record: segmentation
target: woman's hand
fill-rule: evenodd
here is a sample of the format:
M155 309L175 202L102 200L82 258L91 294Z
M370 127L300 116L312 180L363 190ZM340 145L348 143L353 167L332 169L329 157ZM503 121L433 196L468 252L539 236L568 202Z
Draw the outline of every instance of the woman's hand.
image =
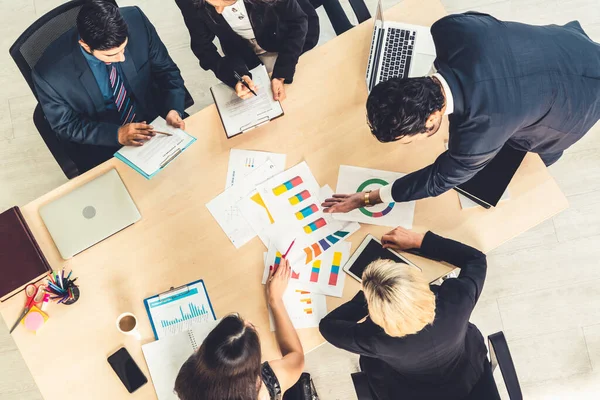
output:
M396 250L419 249L421 246L425 235L421 233L417 233L400 227L395 228L395 229L384 235L383 234L382 241L383 247L389 249Z
M286 96L284 84L284 79L282 78L274 78L271 82L273 96L274 100L278 101L282 101L286 99Z
M288 261L284 258L282 258L279 267L275 270L271 269L267 283L267 293L269 304L277 303L277 302L282 300L282 296L287 288L288 284L291 274L291 268Z
M243 99L248 99L254 97L254 95L243 83L239 82L238 82L235 87L235 91L238 96L239 97ZM254 92L258 92L258 86L256 86L249 76L245 75L242 78Z

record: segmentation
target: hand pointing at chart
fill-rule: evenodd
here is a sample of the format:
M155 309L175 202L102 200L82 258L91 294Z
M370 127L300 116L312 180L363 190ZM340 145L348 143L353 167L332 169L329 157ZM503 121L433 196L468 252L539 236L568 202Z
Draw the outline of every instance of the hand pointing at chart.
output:
M323 211L327 213L346 213L362 207L368 207L373 205L382 203L379 193L379 189L367 192L362 192L351 194L334 194L333 197L327 199L322 203Z

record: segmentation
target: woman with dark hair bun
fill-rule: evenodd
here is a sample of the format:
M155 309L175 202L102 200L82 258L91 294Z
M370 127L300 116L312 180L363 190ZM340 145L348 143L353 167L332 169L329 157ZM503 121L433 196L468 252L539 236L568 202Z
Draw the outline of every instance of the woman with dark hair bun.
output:
M254 96L249 90L235 79L234 71L244 78L251 88L255 89L249 70L263 63L272 74L271 89L275 100L284 100L286 96L284 85L292 83L296 68L300 55L316 46L319 39L319 20L311 0L175 0L182 13L191 37L191 49L199 60L202 68L213 71L218 79L235 89L238 97L246 99ZM224 57L220 55L213 41L218 38ZM270 90L267 88L258 88L258 90Z
M261 363L261 346L258 332L254 325L235 314L225 317L206 338L198 350L182 366L175 382L175 391L181 400L281 400L284 393L298 381L304 368L304 356L302 346L284 305L282 298L291 274L291 268L284 258L279 268L270 276L267 286L267 295L276 328L276 337L283 357L277 360Z

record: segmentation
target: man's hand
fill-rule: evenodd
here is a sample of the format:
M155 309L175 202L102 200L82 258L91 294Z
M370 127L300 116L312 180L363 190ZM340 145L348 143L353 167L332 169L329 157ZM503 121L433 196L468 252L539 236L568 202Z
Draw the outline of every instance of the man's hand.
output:
M153 127L150 125L148 125L145 121L141 123L131 123L121 126L118 131L118 139L119 143L125 146L142 146L145 142L149 140L157 134L152 132Z
M322 203L323 211L327 213L346 213L358 208L365 207L365 196L366 192L360 192L358 193L348 195L344 194L334 194L333 197L327 199ZM379 195L379 190L375 190L369 193L369 202L371 206L382 202Z
M274 100L278 101L282 101L286 99L286 96L284 84L284 78L274 78L271 82L272 91Z
M425 235L421 233L417 233L400 227L395 228L395 229L384 235L383 234L382 241L383 247L389 249L396 250L419 249L421 246Z
M182 119L177 111L173 110L170 110L166 117L166 121L168 125L184 130L185 128L185 123L183 119Z
M282 297L288 285L289 280L291 275L291 268L286 258L282 258L279 266L275 272L273 269L271 269L267 283L267 294L268 300L270 304L275 303L282 300Z
M240 82L238 82L235 87L235 91L238 96L239 97L243 99L248 99L254 97L254 93L253 95L250 90ZM249 76L245 75L242 78L254 92L258 92L258 86L256 86Z

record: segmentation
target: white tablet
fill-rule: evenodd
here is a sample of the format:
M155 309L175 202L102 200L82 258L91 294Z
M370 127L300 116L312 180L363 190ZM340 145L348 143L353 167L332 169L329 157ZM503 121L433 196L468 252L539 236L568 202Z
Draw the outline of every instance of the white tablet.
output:
M368 234L358 248L344 266L343 270L349 275L360 282L363 272L370 263L379 259L391 260L400 263L406 264L414 267L420 270L422 269L415 265L407 259L392 250L383 248L381 242L373 236Z

